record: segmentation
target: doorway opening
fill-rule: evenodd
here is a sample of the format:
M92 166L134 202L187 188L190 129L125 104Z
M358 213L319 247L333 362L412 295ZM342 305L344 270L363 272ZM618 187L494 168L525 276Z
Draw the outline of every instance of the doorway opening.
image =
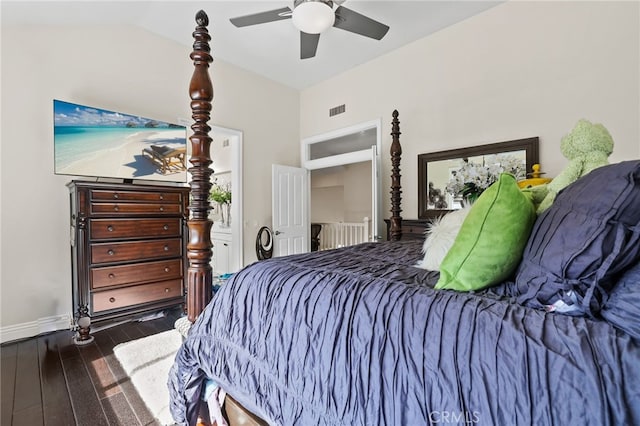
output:
M211 178L213 184L219 178L218 184L228 185L231 193L231 202L228 209L229 220L221 223L221 217L220 212L222 208L211 200L212 210L209 217L213 220L211 239L213 244L212 266L214 274L220 275L238 271L244 266L243 251L243 214L242 159L243 131L211 124L210 136L212 140L210 147L211 168L213 172ZM177 123L187 127L190 132L191 121L180 117ZM188 156L192 145L188 144ZM225 222L229 226L220 226Z
M223 203L211 202L213 208L210 214L213 224L211 237L213 245L212 267L215 274L221 275L236 272L243 267L243 231L242 186L242 143L243 133L238 130L212 125L211 132L212 142L210 148L210 155L212 159L212 184L219 189L230 192L230 202Z
M367 241L376 241L381 239L379 218L381 209L379 188L381 177L378 172L380 165L379 153L381 146L381 120L378 119L302 140L302 158L303 167L310 171L309 205L311 228L311 251L335 248Z

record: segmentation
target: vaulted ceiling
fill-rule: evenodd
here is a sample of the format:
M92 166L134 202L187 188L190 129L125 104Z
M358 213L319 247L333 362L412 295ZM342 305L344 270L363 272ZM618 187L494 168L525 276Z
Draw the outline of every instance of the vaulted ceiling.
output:
M500 1L376 1L346 0L342 6L388 25L390 29L384 38L379 41L333 27L321 34L315 58L300 60L299 33L290 19L239 28L230 23L229 18L286 7L293 8L293 1L235 1L70 1L1 1L2 25L44 24L51 25L130 25L139 27L182 44L191 46L196 12L201 9L208 14L210 21L209 30L213 38L212 47L214 57L233 64L294 88L303 89L428 35L468 18L500 3Z

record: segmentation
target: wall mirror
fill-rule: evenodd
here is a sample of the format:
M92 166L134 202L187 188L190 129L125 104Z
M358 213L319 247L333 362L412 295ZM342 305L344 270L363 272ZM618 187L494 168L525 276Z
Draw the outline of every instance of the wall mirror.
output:
M440 216L447 212L461 207L462 203L460 199L447 191L447 186L465 162L486 165L493 165L505 160L521 162L526 173L530 173L533 165L539 162L539 154L538 149L539 141L538 137L528 138L429 153L418 155L418 218L423 219L428 219Z

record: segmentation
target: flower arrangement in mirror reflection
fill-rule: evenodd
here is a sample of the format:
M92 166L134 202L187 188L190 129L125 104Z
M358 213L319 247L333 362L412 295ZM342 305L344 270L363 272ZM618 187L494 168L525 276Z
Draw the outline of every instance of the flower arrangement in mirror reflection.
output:
M219 204L231 204L231 188L229 183L219 184L216 179L213 184L210 193L210 200L215 202Z
M480 195L485 190L498 179L501 173L509 173L515 176L517 181L526 178L526 166L524 161L507 154L499 154L494 156L485 156L485 160L484 164L476 163L465 158L461 162L460 168L451 172L451 176L445 188L446 192L453 196L454 199L464 200L473 203Z
M231 187L230 183L226 182L221 184L216 179L213 183L210 193L209 199L217 203L220 207L221 222L226 227L230 226L231 217L230 216L231 211L230 210L232 198Z

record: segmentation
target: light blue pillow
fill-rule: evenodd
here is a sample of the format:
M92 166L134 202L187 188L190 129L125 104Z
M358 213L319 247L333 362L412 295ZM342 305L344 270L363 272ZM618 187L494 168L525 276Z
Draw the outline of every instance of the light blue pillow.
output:
M635 338L640 340L640 261L635 265L628 269L614 286L607 299L601 311L602 317L608 322Z
M577 316L588 316L597 317L605 300L620 274L640 259L640 159L607 165L597 168L566 187L560 192L551 207L538 216L516 275L517 301L526 306Z

